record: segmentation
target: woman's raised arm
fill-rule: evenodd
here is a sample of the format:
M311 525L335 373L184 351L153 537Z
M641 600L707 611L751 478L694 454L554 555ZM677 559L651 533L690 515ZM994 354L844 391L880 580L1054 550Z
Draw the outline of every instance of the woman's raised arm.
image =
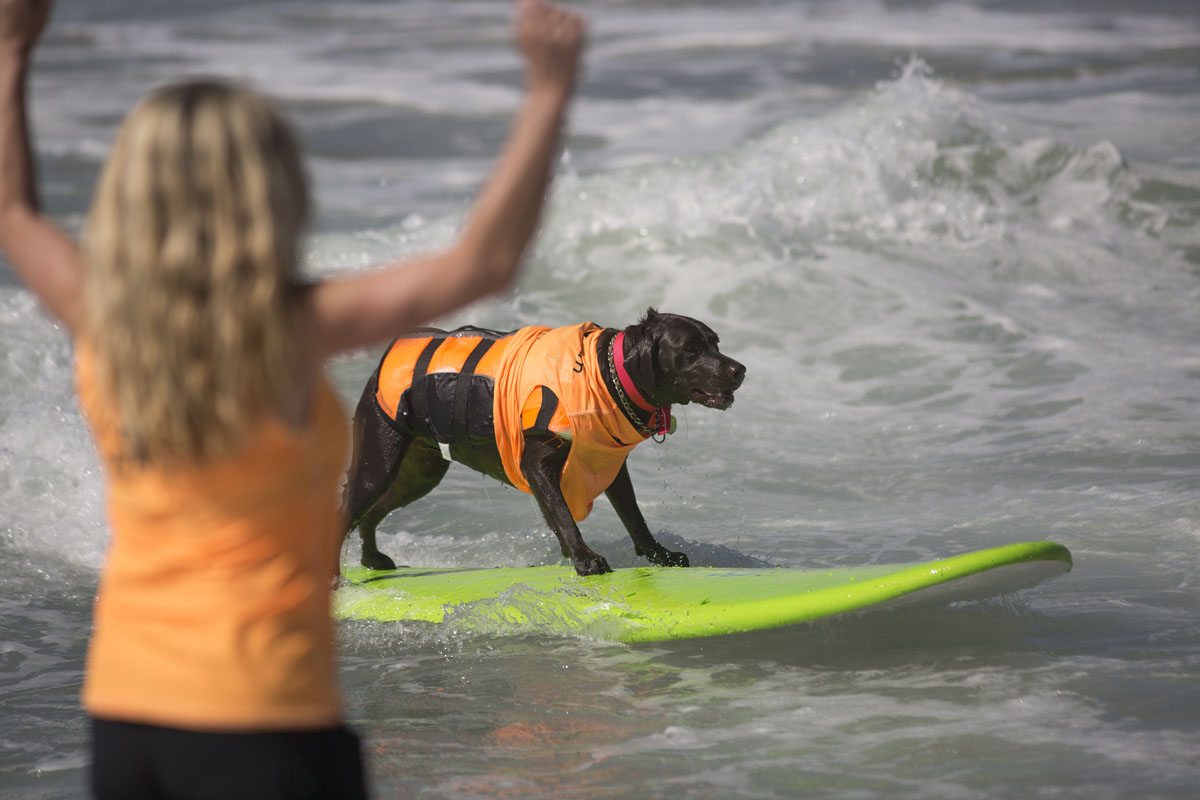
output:
M30 54L49 16L51 0L0 0L0 247L19 277L34 293L46 308L73 333L79 331L83 316L83 277L82 260L75 242L40 213L34 167L29 141L25 94Z
M491 175L474 204L466 226L456 243L441 253L397 263L376 270L325 281L309 290L303 332L307 353L320 357L384 340L510 285L537 227L583 45L584 23L576 14L537 0L519 0L516 25L517 43L526 63L526 91L506 144Z

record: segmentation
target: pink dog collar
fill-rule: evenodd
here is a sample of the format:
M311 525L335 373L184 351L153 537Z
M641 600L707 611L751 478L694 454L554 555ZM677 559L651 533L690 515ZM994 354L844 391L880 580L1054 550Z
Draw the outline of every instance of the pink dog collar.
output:
M651 420L650 428L659 436L665 436L671 432L671 423L670 406L655 407L650 405L635 386L624 365L624 351L623 347L624 331L620 331L614 339L614 361L618 379L622 388L635 405L645 411L653 412L654 416Z

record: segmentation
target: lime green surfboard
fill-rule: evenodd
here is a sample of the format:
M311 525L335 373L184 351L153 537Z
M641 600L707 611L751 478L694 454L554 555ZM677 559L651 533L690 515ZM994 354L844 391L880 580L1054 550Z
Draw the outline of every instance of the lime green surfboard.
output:
M458 629L480 632L547 632L626 642L655 641L711 636L781 627L841 614L987 598L1025 589L1070 571L1073 559L1065 546L1049 542L1028 542L987 549L923 563L875 565L828 569L744 568L624 568L602 576L579 577L570 566L475 568L400 568L391 572L348 567L334 601L338 617L388 621L410 620L452 624Z

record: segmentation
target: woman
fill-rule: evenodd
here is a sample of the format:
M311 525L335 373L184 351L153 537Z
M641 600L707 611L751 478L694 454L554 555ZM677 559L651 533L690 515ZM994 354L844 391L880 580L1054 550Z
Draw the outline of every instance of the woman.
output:
M99 797L365 797L359 742L343 725L336 681L329 590L342 533L336 494L346 451L347 419L321 367L333 354L379 342L511 284L538 221L582 46L582 21L572 13L532 0L517 3L517 42L526 64L526 91L507 143L458 240L444 252L366 273L301 286L296 279L296 252L308 212L307 189L294 136L269 102L251 90L215 81L183 83L156 91L132 110L119 132L97 186L82 249L39 214L25 115L24 92L29 55L49 15L50 0L0 0L0 245L18 275L75 339L77 389L105 467L111 542L100 582L83 696L93 727L92 791Z

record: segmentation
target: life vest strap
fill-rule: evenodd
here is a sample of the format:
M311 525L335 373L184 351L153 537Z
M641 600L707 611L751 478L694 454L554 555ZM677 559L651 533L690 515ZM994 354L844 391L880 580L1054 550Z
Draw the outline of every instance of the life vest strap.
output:
M472 350L462 367L456 380L454 402L451 424L451 440L460 447L473 452L473 447L470 441L468 425L468 403L473 376L478 365L494 343L495 339L483 338Z
M434 336L423 349L416 361L410 386L411 397L410 401L415 420L429 420L429 415L428 393L430 388L427 384L426 379L429 367L436 352L443 342L445 338Z

